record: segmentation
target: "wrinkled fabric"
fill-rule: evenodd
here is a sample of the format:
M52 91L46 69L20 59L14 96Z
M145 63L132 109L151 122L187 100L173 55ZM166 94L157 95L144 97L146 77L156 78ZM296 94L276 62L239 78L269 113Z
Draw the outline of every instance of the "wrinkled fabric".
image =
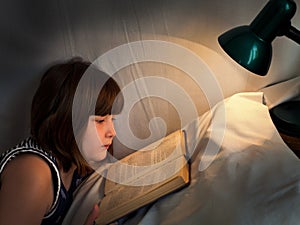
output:
M251 93L239 93L216 105L213 109L189 124L184 128L187 132L188 149L191 154L191 182L189 186L181 191L160 200L142 215L138 214L138 218L131 218L124 224L203 224L207 225L212 224L238 225L269 224L275 225L290 224L298 224L300 220L300 167L299 160L283 141L272 122L269 113L268 108L264 103L264 92L253 92ZM88 198L96 200L99 195L99 183L102 179L96 178L96 185L92 184L89 192L83 191L76 201L86 203ZM85 217L88 212L86 208L76 204L69 213L68 217L72 217L75 222L77 218ZM217 146L218 149L209 149ZM209 141L214 144L208 145ZM202 166L206 163L206 167Z

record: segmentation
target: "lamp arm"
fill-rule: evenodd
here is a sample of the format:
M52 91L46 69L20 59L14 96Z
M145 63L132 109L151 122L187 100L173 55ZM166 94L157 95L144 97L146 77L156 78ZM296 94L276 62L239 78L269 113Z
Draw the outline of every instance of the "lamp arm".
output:
M300 45L300 31L296 28L292 26L291 25L287 31L286 31L284 35L291 39Z

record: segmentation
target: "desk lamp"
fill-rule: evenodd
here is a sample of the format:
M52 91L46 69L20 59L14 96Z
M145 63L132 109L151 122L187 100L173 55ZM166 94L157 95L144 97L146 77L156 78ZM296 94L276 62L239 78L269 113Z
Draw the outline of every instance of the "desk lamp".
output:
M272 54L272 41L278 36L286 36L300 45L300 31L291 25L291 19L294 15L296 11L296 3L292 0L270 0L263 8L255 18L249 25L241 26L232 29L219 36L218 41L221 46L227 54L243 67L254 73L262 76L267 73L271 62ZM287 135L290 137L296 137L300 141L300 101L291 101L279 105L270 110L270 114L275 125L279 132Z

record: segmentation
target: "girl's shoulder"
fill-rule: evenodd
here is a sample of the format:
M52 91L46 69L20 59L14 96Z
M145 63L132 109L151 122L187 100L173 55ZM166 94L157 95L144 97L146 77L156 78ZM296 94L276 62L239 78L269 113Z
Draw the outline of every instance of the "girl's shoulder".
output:
M19 144L3 153L0 156L0 174L8 162L20 155L25 154L30 154L30 153L38 156L45 160L52 167L56 167L57 169L57 164L55 158L49 153L41 148L33 138L29 137L21 142Z
M1 154L0 159L0 186L2 181L4 168L12 167L9 169L15 173L14 176L24 176L28 179L34 179L37 184L40 182L53 182L54 190L54 197L52 206L50 211L54 209L57 204L59 198L59 194L61 187L61 182L59 170L55 157L48 152L42 149L33 138L29 137L18 144L14 147ZM47 179L43 181L35 180L39 177L41 179ZM50 179L48 178L50 173Z
M34 223L36 221L41 221L46 213L50 212L54 197L53 195L52 174L51 168L47 162L46 157L41 156L36 148L32 146L27 142L8 151L1 156L1 190L0 194L1 198L4 202L10 202L9 206L0 208L2 212L1 216L4 221L16 222L17 223L23 222L26 224ZM26 208L15 212L18 218L11 218L10 211L15 211L15 209L26 202Z
M51 170L51 171L55 173L57 177L60 177L58 168L56 160L54 156L53 156L48 152L42 149L32 137L30 137L22 141L14 147L8 150L0 155L0 174L1 174L4 168L10 161L19 156L24 155L35 155L39 157L45 161L49 166Z
M28 151L24 152L15 152L12 154L3 154L1 157L1 168L0 172L1 176L4 176L8 173L5 171L9 171L10 175L11 175L17 180L22 177L23 178L24 177L29 180L33 181L32 177L33 178L47 177L50 178L49 181L51 181L51 173L52 173L51 168L48 163L45 159L45 157L41 157L40 155L35 152L31 151Z

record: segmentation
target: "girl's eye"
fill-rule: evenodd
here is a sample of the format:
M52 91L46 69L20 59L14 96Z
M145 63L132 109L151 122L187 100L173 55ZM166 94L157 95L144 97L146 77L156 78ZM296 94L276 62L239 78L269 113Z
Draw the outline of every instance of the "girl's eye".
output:
M98 123L103 123L105 121L105 117L97 116L95 116L94 119L95 122Z
M116 119L112 116L95 116L94 119L95 122L100 124L101 123L105 122L106 121L110 120L114 121Z

